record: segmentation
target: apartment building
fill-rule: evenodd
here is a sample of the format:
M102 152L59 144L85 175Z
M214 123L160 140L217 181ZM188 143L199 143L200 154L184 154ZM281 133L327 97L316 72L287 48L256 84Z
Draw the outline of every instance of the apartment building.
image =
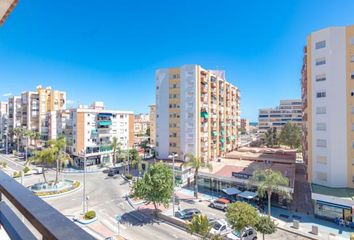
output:
M286 123L290 122L291 123L296 124L301 127L302 125L302 100L280 100L280 105L274 108L269 108L259 109L258 121L258 126L259 132L263 133L267 131L267 130L271 128L275 128L279 129L283 127Z
M150 119L149 114L136 114L134 117L134 132L135 136L138 136L145 135L148 128L149 128L150 124Z
M240 123L241 125L240 126L241 130L246 132L247 134L250 130L250 124L249 120L245 118L241 118Z
M13 130L14 128L21 127L21 115L22 111L21 102L21 97L17 96L10 96L8 99L8 125L9 131Z
M240 97L239 89L225 80L225 75L224 71L216 70L207 70L198 65L184 65L178 68L174 68L160 69L156 71L156 157L162 159L167 159L170 153L177 153L180 160L184 160L186 153L191 153L205 161L213 160L238 147L239 143L240 111L239 105Z
M155 145L156 147L156 105L151 105L149 106L150 110L149 118L150 122L150 145L154 147Z
M112 148L111 146L113 137L117 137L121 149L124 150L131 148L134 144L134 116L133 112L110 110L104 109L103 102L99 104L95 103L89 107L83 106L73 109L69 109L68 112L62 111L67 115L69 111L69 116L61 115L58 119L65 122L65 127L59 131L65 135L67 140L67 149L70 154L74 156L76 166L77 165L82 165L83 156L85 155L89 163L96 164L104 164L112 161Z
M8 130L8 103L6 102L0 101L0 143L5 143L6 139L8 135L7 136Z
M311 33L307 39L307 44L304 50L304 58L302 70L302 98L304 103L303 110L303 157L307 165L308 180L313 186L312 197L315 201L315 214L321 217L328 218L341 217L352 222L352 208L354 201L350 199L337 196L326 196L336 192L336 188L354 188L354 182L354 67L354 25L346 27L331 27ZM328 190L324 194L322 185ZM333 214L328 216L329 212ZM328 188L334 189L329 191Z

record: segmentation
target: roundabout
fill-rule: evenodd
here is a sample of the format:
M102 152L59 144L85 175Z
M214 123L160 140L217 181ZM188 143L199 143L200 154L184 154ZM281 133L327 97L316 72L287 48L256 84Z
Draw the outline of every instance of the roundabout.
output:
M39 197L44 198L46 198L60 196L72 193L76 191L81 187L81 183L78 181L66 179L65 179L61 181L60 181L56 184L52 181L48 182L44 182L36 183L28 187L33 193Z

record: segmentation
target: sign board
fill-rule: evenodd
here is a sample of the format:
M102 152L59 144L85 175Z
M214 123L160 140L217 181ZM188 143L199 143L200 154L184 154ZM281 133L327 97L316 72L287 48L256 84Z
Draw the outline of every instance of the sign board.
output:
M248 179L252 176L250 174L237 172L232 172L232 176L238 178L244 179Z
M123 216L119 214L115 216L116 221L119 222L121 221L122 217Z

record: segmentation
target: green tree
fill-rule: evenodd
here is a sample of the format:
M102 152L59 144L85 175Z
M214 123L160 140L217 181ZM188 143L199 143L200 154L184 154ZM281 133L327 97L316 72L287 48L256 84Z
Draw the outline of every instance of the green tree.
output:
M130 166L133 162L135 163L139 162L139 157L140 159L139 152L136 150L138 149L132 148L134 149L129 149L128 152L128 163L127 161L128 169L128 174L130 174Z
M150 136L150 128L149 126L146 130L146 136Z
M49 146L49 149L53 150L51 152L56 162L56 171L55 184L59 183L58 182L60 170L60 166L67 161L71 161L70 155L65 152L66 142L66 138L63 136L59 136L57 139L51 140L48 142Z
M148 140L144 140L146 141L141 142L140 146L144 151L144 157L145 159L145 154L148 148L149 148L148 145Z
M39 139L40 141L41 135L38 131L34 131L32 137L32 138L35 142L35 149L37 149L39 145L38 143Z
M187 161L187 162L184 163L185 166L190 166L193 170L194 168L194 195L198 200L198 183L197 181L199 173L200 168L204 167L208 168L209 171L212 171L212 166L210 163L206 163L204 162L199 158L190 153L187 153L185 157Z
M134 183L132 188L133 196L147 201L147 203L153 203L156 214L158 210L157 207L161 204L167 208L171 199L173 191L172 170L167 166L161 162L152 165L146 172L143 177L135 182Z
M208 238L209 233L212 226L208 219L208 217L204 215L198 214L199 215L194 215L191 221L187 223L187 232L191 234L199 234L203 240Z
M262 216L261 216L258 222L255 226L255 228L258 232L262 233L262 236L263 240L265 240L265 235L268 234L266 235L272 234L276 232L276 227L275 223L271 220L268 219L268 217Z
M45 168L47 168L49 164L52 164L56 161L55 156L53 153L53 149L51 148L46 148L40 151L36 151L33 157L29 158L26 163L26 165L27 167L29 163L32 162L38 163L42 165L42 171L44 182L48 183L45 173Z
M246 227L255 227L259 220L259 216L257 212L256 208L245 202L236 202L231 204L230 204L228 208L226 213L226 217L228 221L231 225L234 230L242 232L241 231Z
M138 170L138 176L140 177L142 170L142 160L140 156L138 154L137 158L133 159L131 163L132 166L135 167L137 166Z
M301 144L301 130L299 126L295 124L289 123L288 123L284 125L280 133L280 143L284 145L288 146L293 149L295 148L299 148Z
M121 143L119 142L118 141L117 137L113 137L111 146L112 148L112 152L113 164L116 165L117 157L117 153L120 153L121 150L120 149Z
M270 221L271 211L271 197L273 192L275 192L280 195L287 197L288 196L287 192L282 189L282 187L287 187L289 186L289 182L287 178L283 176L281 172L277 171L273 171L272 169L256 169L258 170L254 171L253 175L250 179L249 184L251 186L257 186L257 192L258 196L262 197L266 195L267 195L268 199L268 217Z
M267 147L271 147L275 146L279 144L279 137L276 128L269 128L264 134L262 138L265 143Z

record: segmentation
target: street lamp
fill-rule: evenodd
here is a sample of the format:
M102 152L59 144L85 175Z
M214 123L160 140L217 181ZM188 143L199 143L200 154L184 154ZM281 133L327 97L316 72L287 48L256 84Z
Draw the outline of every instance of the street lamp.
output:
M178 157L178 154L174 153L171 154L167 157L170 159L172 159L173 163L173 167L172 165L173 169L173 198L172 196L173 204L173 216L175 216L175 158Z
M86 210L85 212L86 206L86 199L87 201L86 194L86 148L84 148L81 152L83 155L84 166L83 183L83 198L82 202L83 208L83 214L85 214Z

